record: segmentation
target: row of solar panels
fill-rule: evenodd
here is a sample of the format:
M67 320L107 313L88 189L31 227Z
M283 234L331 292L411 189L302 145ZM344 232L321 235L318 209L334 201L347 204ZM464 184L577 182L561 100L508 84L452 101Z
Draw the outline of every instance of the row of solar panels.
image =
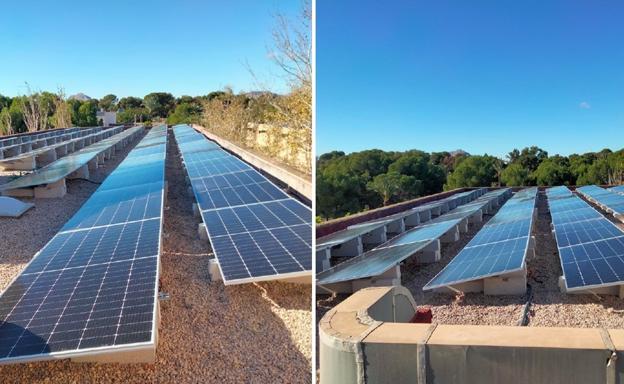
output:
M430 247L433 242L439 242L441 237L450 231L458 228L461 223L474 215L481 215L485 211L489 211L493 202L498 203L500 198L511 195L511 189L500 189L486 193L473 202L459 205L434 219L405 232L361 255L350 259L332 268L317 274L317 284L325 286L331 284L378 276L389 270L411 256Z
M139 134L145 129L141 126L136 126L128 129L87 146L71 154L61 158L35 172L26 175L7 183L0 185L0 191L7 191L35 187L40 185L51 184L63 179L75 171L86 165L91 161L104 152L111 151L113 147L124 141L129 141Z
M156 337L158 274L164 191L164 171L166 151L166 126L160 126L152 129L68 222L35 256L23 271L0 296L0 363L29 360L85 356L110 352L154 350Z
M624 284L624 233L621 229L586 202L574 194L566 187L557 187L548 189L547 194L553 229L557 244L561 265L563 271L566 289L572 292L607 287ZM621 188L608 190L595 186L588 186L577 189L579 193L585 196L591 201L605 207L613 207L612 212L620 212L618 207L623 196L614 191L621 190Z
M188 125L179 125L174 128L175 137L204 223L225 284L237 284L254 281L310 276L312 270L312 214L310 209L288 195L245 162L227 152Z
M57 136L51 139L46 139L46 143L43 145L25 152L16 153L14 156L8 157L4 154L4 158L0 158L0 169L5 170L12 170L31 171L44 166L68 154L79 150L98 141L102 140L123 131L123 126L104 129L98 128L82 130L65 135Z
M62 135L69 132L73 132L85 129L91 129L89 128L82 128L76 127L74 128L70 128L58 129L41 132L24 133L24 134L15 135L11 137L0 139L0 147L3 147L23 143L38 140L42 138L54 137L60 135Z
M547 189L547 194L552 220L552 225L559 252L566 288L568 292L582 291L624 284L624 233L621 229L584 201L575 195L565 186ZM468 282L495 276L507 275L525 270L527 256L531 240L531 230L536 212L535 207L537 188L530 188L517 193L499 211L473 238L447 266L422 289L427 290L458 285ZM608 190L595 186L577 188L578 192L613 214L618 214L623 196L614 190Z
M402 233L406 228L416 226L423 222L430 220L432 216L438 216L449 211L459 205L464 204L477 198L485 193L486 189L482 188L460 193L448 197L444 199L425 204L394 214L349 226L345 229L317 239L316 250L320 251L328 248L337 247L353 239L364 235L384 226L388 226L388 232L395 233Z
M88 128L69 130L66 132L59 132L58 134L51 136L38 138L6 146L0 147L0 159L13 159L45 147L80 137L90 135L94 133L103 131L105 129L101 127L95 127L93 128Z
M456 285L467 282L520 271L525 268L526 257L529 246L532 228L535 215L537 188L530 188L516 193L452 260L445 268L422 288L426 290Z
M577 191L596 204L605 210L611 213L617 217L624 215L624 195L618 191L618 187L611 189L604 189L594 185L590 186L585 186L577 189Z

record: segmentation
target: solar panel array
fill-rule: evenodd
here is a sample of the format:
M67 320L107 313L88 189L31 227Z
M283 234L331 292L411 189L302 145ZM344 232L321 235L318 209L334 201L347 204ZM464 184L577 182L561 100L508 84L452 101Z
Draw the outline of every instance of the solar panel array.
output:
M577 191L604 209L611 212L615 215L620 215L624 214L624 195L612 190L606 189L593 185L591 186L584 186L577 189Z
M36 172L30 173L4 184L0 185L0 191L33 187L45 184L50 184L59 181L86 164L100 154L118 143L142 132L144 128L140 126L130 128L122 132L83 148L52 163L40 169Z
M493 191L485 194L476 201L454 209L422 225L416 227L399 235L387 242L359 256L350 259L330 269L317 273L317 284L324 285L376 276L380 275L407 258L422 250L456 226L463 220L481 209L493 199L497 199L504 191Z
M188 125L178 125L173 129L204 222L225 284L238 284L247 282L310 275L312 268L312 214L309 208L289 196L249 165L224 150Z
M164 189L164 169L166 150L166 127L154 127L63 228L51 239L0 297L0 362L45 359L54 356L63 357L155 345L156 303ZM149 178L144 175L145 169L149 169Z
M427 290L460 284L466 282L518 271L524 268L525 258L529 243L534 216L537 188L529 188L516 193L452 260L443 270L424 286L422 290Z
M587 203L570 192L566 194L555 191L551 188L547 193L550 212L567 291L575 291L623 284L624 280L624 232Z
M355 238L361 236L385 225L393 221L398 220L418 212L437 209L442 213L473 200L481 196L486 192L486 188L480 188L456 194L448 197L444 199L421 205L398 213L352 225L343 230L335 232L317 239L316 247L316 251L331 247L337 246Z
M0 148L2 147L39 140L43 138L55 137L61 135L86 129L92 129L90 128L77 128L66 128L60 129L50 130L43 132L32 132L19 134L8 138L0 139Z

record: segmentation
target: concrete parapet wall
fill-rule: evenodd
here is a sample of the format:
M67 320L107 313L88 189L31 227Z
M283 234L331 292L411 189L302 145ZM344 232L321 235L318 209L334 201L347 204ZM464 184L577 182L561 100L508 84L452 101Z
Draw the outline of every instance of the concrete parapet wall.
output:
M622 383L624 379L624 356L617 350L624 349L624 330L576 328L413 324L408 322L416 311L416 304L408 290L401 286L391 287L377 287L360 290L328 312L319 322L320 364L320 382L324 384L342 383L480 383L563 383Z

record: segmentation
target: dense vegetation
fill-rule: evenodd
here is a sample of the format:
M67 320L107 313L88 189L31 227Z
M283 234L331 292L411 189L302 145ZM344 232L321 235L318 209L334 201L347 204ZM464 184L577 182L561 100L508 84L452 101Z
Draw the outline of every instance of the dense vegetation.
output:
M387 152L379 150L370 150L348 154L336 151L324 154L317 159L317 214L324 219L334 218L421 196L461 187L496 186L536 186L606 184L620 184L624 182L624 149L614 152L608 149L595 153L575 154L566 157L558 155L549 156L547 152L535 146L519 150L515 149L507 155L506 160L487 155L470 155L461 151L427 153L415 150L403 152Z

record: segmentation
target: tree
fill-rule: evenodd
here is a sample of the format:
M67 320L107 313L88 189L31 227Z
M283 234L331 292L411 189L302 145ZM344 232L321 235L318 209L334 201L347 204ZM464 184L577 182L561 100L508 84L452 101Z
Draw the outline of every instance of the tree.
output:
M145 106L149 111L152 117L157 117L166 118L175 106L175 99L170 93L162 92L156 92L148 94L144 97L143 101Z
M145 108L130 108L124 110L117 113L117 122L123 124L133 124L141 122L145 122L149 120L150 116L149 111Z
M17 97L12 99L11 106L9 107L9 111L11 118L14 133L19 133L26 132L27 128L24 121L24 117L23 110L25 96Z
M495 158L491 156L485 155L483 156L470 156L461 161L456 167L453 173L449 175L445 189L449 190L464 187L489 187L497 180L496 171L494 167Z
M174 112L167 117L167 124L175 125L178 124L187 124L198 123L200 119L201 109L194 104L186 103L182 103L177 105Z
M47 129L48 121L49 104L47 99L40 93L33 93L27 83L28 95L23 100L23 106L22 111L24 122L29 132L34 132Z
M568 159L558 155L543 160L533 174L533 176L539 186L545 186L570 185L574 179L569 168L570 164Z
M71 114L71 110L69 105L66 99L64 89L60 87L54 101L55 107L55 112L51 120L52 120L52 124L55 128L72 127Z
M130 97L127 97L121 98L117 104L117 108L120 109L124 109L139 108L143 107L143 101L141 98L129 96Z
M374 177L372 181L367 184L368 189L377 193L381 196L384 206L388 205L391 199L399 194L404 183L402 178L407 176L403 176L396 172L391 172L389 173L381 174Z
M500 175L500 180L507 186L527 186L531 184L530 174L528 169L524 168L520 163L512 163L503 170Z
M101 98L98 103L99 108L103 109L105 111L113 111L117 109L117 105L118 99L116 95L112 94L108 94Z
M14 130L13 126L12 117L8 107L4 107L0 112L0 135L10 135L14 134Z
M0 94L0 111L6 108L10 107L12 100L11 98Z
M530 147L526 147L519 151L515 149L508 154L509 159L511 163L519 163L530 172L534 172L538 167L542 161L548 157L548 153L542 149L536 146L532 146Z
M85 102L80 106L78 111L79 113L79 123L76 125L85 127L88 126L96 126L98 123L96 115L97 115L97 101L90 100Z
M247 107L248 103L248 99L243 95L235 95L229 92L225 92L223 96L214 98L204 103L203 108L204 112L202 117L203 125L209 130L220 136L233 140L243 145L247 145L247 131L250 123L252 123L250 112Z

